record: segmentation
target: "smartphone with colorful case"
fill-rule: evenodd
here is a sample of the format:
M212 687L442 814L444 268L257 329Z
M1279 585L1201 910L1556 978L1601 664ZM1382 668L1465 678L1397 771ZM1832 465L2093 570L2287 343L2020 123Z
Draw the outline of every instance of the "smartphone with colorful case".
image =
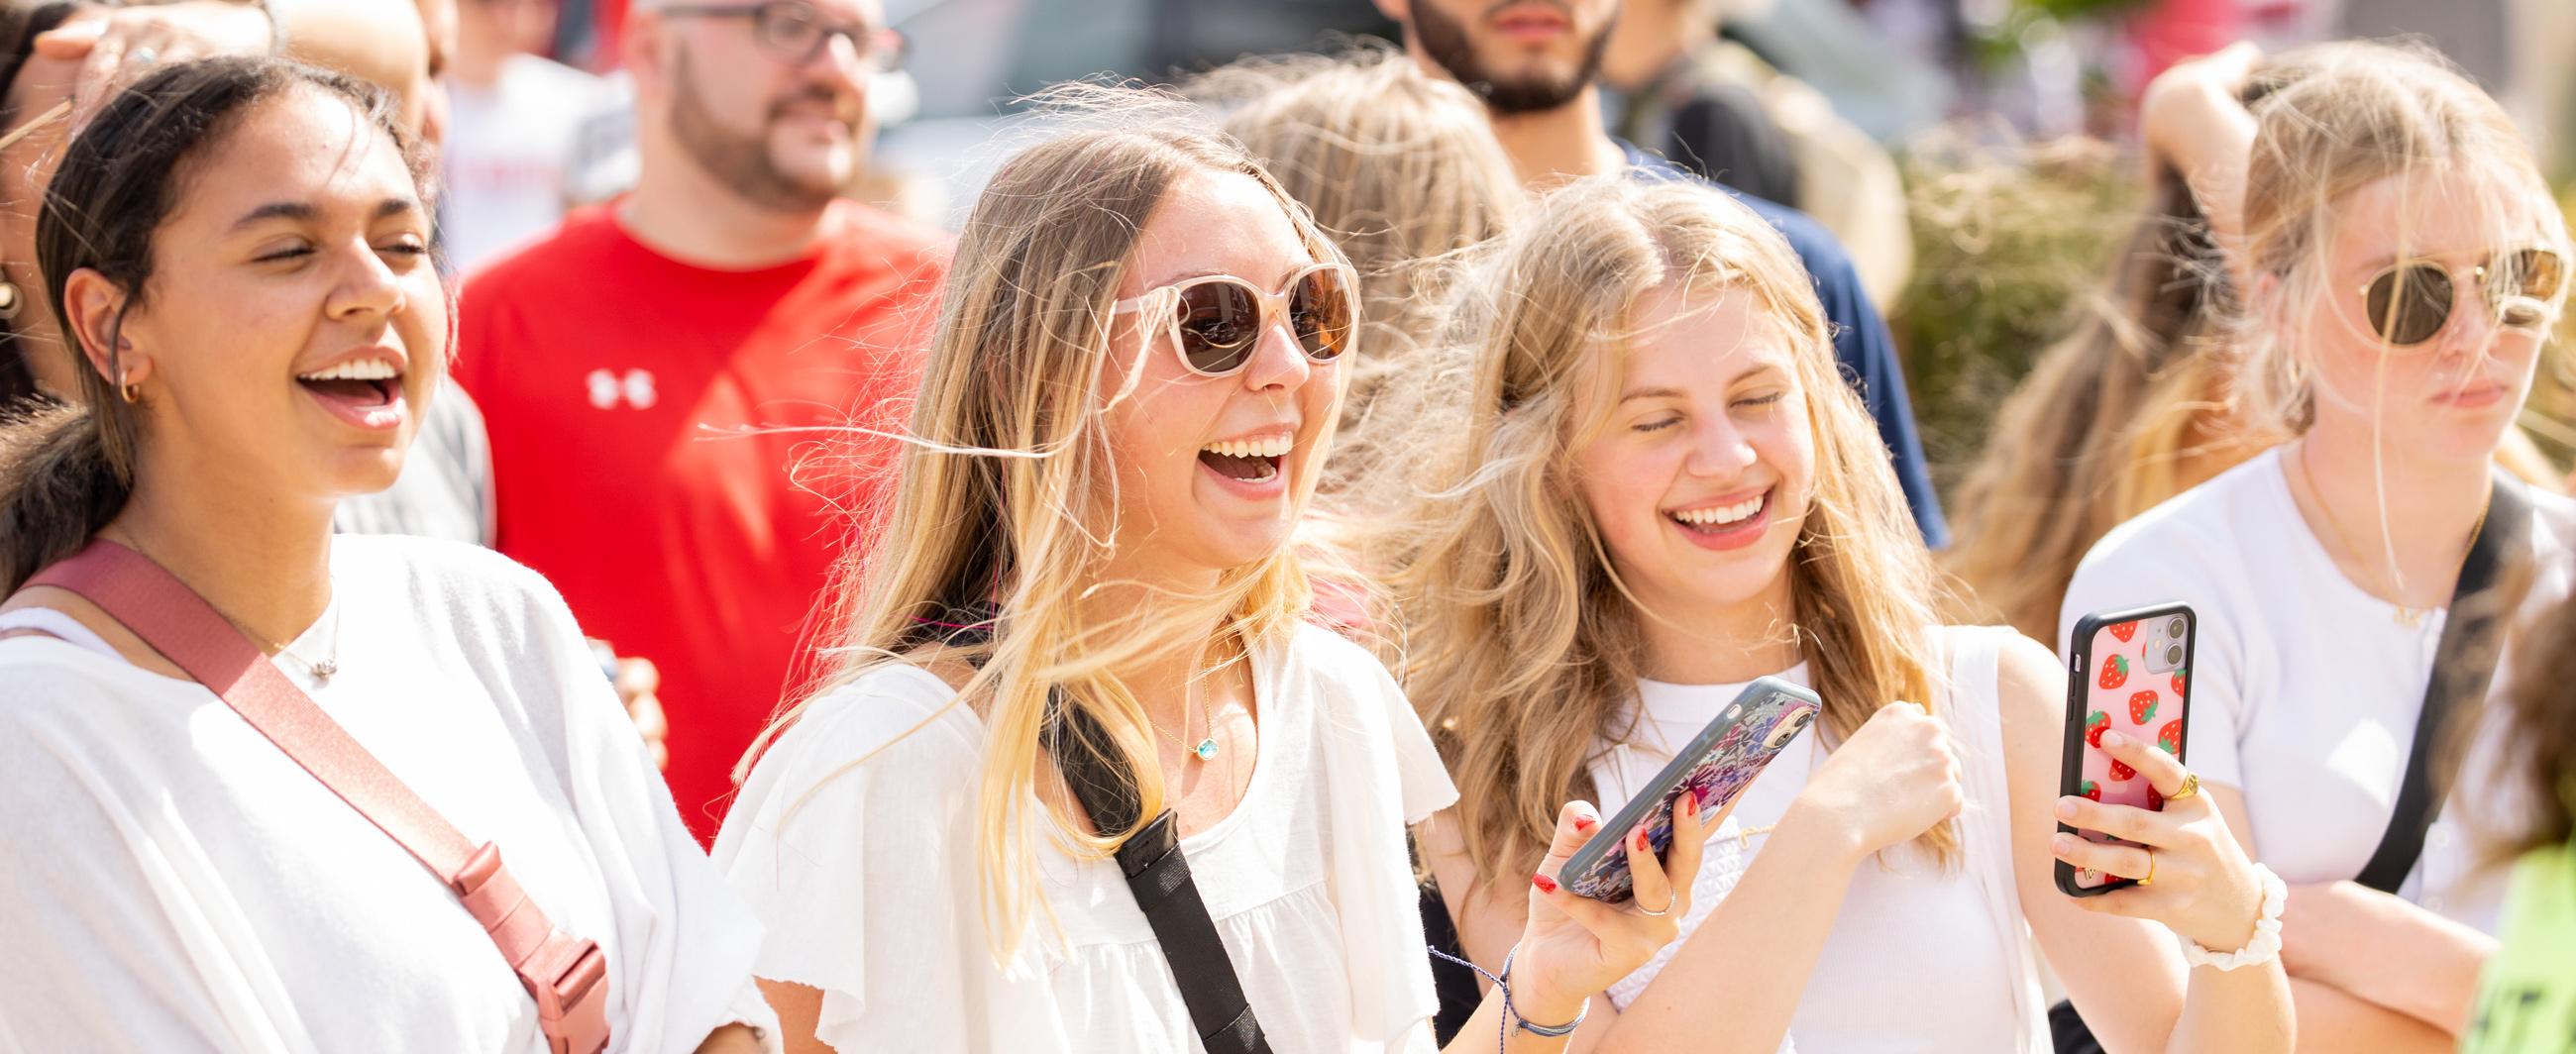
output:
M2189 681L2196 631L2196 615L2187 604L2174 603L2132 610L2090 614L2078 621L2072 633L2061 784L2061 794L2160 811L2164 800L2142 775L2113 759L2099 747L2099 735L2110 730L2159 747L2181 761L2187 739ZM2071 896L2093 896L2135 884L2134 880L2076 867L2057 860L2054 876L2060 889ZM2098 842L2123 845L2135 844L2061 823L2058 829Z
M1651 849L1661 861L1671 847L1674 804L1685 793L1698 792L1705 811L1713 816L1735 800L1771 760L1814 720L1822 701L1810 690L1772 676L1754 680L1697 735L1559 870L1564 887L1581 896L1616 904L1631 899L1633 880L1623 840L1641 826L1647 827Z

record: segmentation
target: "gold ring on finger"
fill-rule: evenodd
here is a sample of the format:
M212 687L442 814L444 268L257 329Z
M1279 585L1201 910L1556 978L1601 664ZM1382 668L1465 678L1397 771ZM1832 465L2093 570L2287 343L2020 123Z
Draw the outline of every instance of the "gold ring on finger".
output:
M1672 891L1668 896L1667 904L1661 909L1645 909L1640 901L1638 905L1639 912L1648 917L1663 917L1669 915L1677 903L1678 895L1678 889Z
M2197 795L2201 792L2201 786L2196 774L2187 771L2184 781L2175 793L2165 796L2167 802L2184 800Z
M2156 867L2156 860L2152 850L2145 850L2149 864L2146 875L2136 880L2139 886L2149 886L2153 884Z

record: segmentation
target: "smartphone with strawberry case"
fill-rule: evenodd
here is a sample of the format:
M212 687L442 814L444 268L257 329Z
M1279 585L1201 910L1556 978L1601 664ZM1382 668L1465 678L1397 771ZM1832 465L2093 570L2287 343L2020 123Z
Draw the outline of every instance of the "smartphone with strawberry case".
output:
M2061 794L2160 811L2164 800L2141 774L2112 758L2099 747L2099 736L2108 729L2157 746L2181 761L2187 738L2189 676L2196 633L2196 615L2187 604L2173 603L2138 609L2087 615L2078 621L2072 633ZM2093 896L2135 884L2134 880L2077 868L2061 860L2056 862L2056 885L2070 896ZM2060 823L2058 829L2098 842L2125 845L2136 844Z
M1752 681L1614 816L1558 870L1564 887L1580 896L1611 903L1622 903L1633 897L1633 880L1623 840L1633 831L1644 826L1657 859L1666 859L1673 835L1673 809L1682 794L1696 792L1710 816L1731 804L1775 756L1813 722L1822 702L1811 690L1778 678L1765 676Z

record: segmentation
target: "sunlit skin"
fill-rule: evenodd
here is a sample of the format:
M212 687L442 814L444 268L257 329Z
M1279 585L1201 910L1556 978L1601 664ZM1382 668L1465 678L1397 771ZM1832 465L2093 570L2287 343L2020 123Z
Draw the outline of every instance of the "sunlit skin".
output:
M1284 318L1268 319L1252 359L1239 373L1212 379L1186 368L1162 316L1121 313L1100 383L1111 396L1106 420L1119 489L1117 571L1123 576L1196 588L1223 571L1252 563L1283 549L1314 484L1331 424L1336 420L1347 371L1340 363L1316 363L1306 355ZM1273 289L1316 258L1300 239L1276 197L1247 175L1198 171L1179 179L1148 221L1116 295L1123 300L1198 275L1223 274L1243 278L1259 289ZM1279 435L1292 436L1294 445L1267 482L1248 483L1227 477L1199 458L1207 444Z
M1786 645L1790 603L1789 563L1816 471L1816 443L1788 337L1750 293L1734 289L1687 295L1666 289L1645 296L1630 323L1639 332L1627 344L1615 388L1586 394L1591 408L1610 403L1597 431L1579 447L1578 466L1582 496L1616 570L1645 613L1649 637L1732 641L1760 660L1740 679L1777 671L1795 662L1795 649ZM1760 509L1732 524L1684 525L1674 515L1732 514L1757 501ZM1736 650L1704 647L1654 650L1674 653Z
M2446 172L2407 179L2392 177L2368 185L2338 201L2325 262L2324 289L2297 304L2295 350L2312 372L2318 396L2318 419L2310 434L2332 442L2376 429L2384 444L2415 457L2458 463L2482 463L2490 458L2529 392L2542 339L2539 329L2503 326L2467 273L2496 254L2543 245L2536 229L2524 239L2499 238L2493 210L2495 202L2514 200L2508 189L2470 172ZM2457 289L2450 321L2431 341L2409 347L2385 347L2373 330L2360 290L2401 255L2434 261L2452 272Z
M395 146L344 101L302 87L262 105L190 167L188 193L153 238L156 272L138 301L90 270L73 274L65 301L87 331L102 338L117 305L131 302L122 324L124 382L140 386L145 413L144 485L210 487L326 506L337 498L380 491L392 484L443 368L449 322L443 289L427 253L431 219ZM399 370L399 399L357 421L298 377L352 360L385 361ZM107 369L103 338L89 349L95 368Z

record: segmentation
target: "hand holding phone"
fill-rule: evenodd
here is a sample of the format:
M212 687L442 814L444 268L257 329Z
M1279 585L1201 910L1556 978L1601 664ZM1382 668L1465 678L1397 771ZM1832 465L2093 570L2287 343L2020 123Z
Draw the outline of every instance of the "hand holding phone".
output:
M2156 746L2181 761L2187 736L2189 673L2196 633L2196 616L2189 606L2177 603L2133 610L2087 615L2077 623L2072 635L2061 795L2152 811L2163 809L2163 797L2137 770L2102 750L2101 737L2114 731L2129 739ZM2135 880L2076 867L2060 859L2055 866L2059 889L2073 896L2092 896L2136 884ZM2058 829L2097 842L2131 846L2138 844L2061 823Z
M1633 897L1633 879L1624 842L1642 828L1647 834L1649 849L1660 861L1672 845L1674 804L1685 794L1693 795L1702 818L1721 814L1776 755L1813 721L1822 703L1812 691L1777 678L1764 676L1751 683L1616 814L1563 866L1564 886L1581 897L1617 904Z

